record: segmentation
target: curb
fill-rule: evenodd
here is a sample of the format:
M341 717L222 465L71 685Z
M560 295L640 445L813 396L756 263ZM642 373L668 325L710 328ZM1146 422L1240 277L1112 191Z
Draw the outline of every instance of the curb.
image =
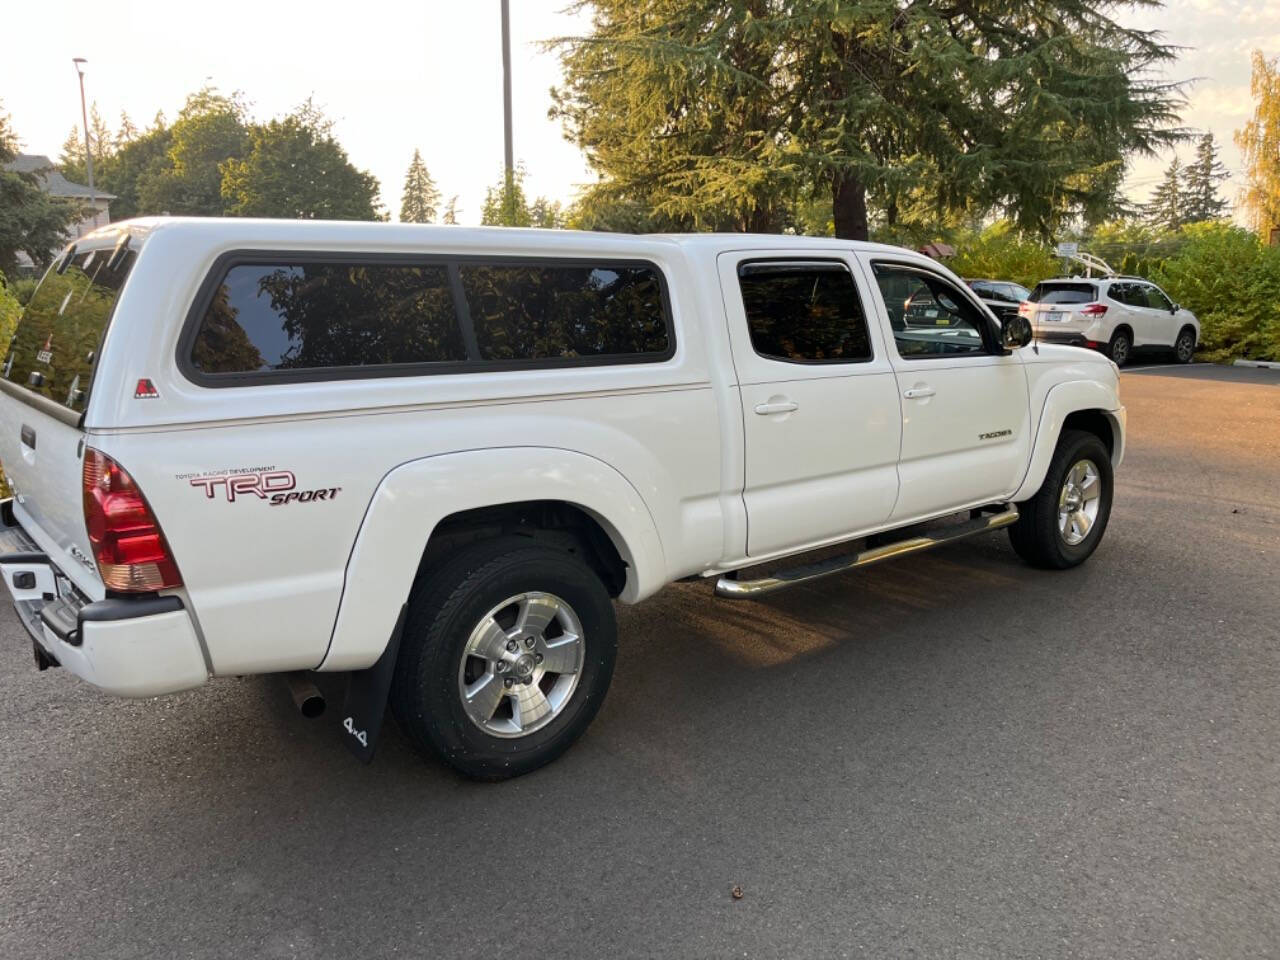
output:
M1258 361L1239 359L1233 360L1233 366L1239 367L1258 368L1280 370L1280 362L1268 361Z

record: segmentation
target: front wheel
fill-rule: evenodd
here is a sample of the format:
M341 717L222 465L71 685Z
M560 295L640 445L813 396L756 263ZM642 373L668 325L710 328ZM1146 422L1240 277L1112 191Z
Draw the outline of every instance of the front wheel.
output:
M1125 329L1120 329L1114 332L1107 349L1107 355L1119 368L1126 365L1132 355L1132 337Z
M533 771L560 756L585 730L602 704L611 679L618 644L612 603L597 575L571 553L523 538L513 537L484 542L465 549L415 586L394 677L390 702L398 721L414 744L475 779L499 780Z
M1195 331L1190 328L1184 328L1180 333L1175 343L1174 350L1175 357L1178 363L1185 364L1190 363L1194 355L1196 343Z
M1113 476L1109 453L1096 434L1070 430L1063 432L1041 488L1032 499L1019 504L1019 519L1009 529L1011 542L1016 552L1030 565L1064 570L1084 562L1098 546L1108 523L1113 497Z

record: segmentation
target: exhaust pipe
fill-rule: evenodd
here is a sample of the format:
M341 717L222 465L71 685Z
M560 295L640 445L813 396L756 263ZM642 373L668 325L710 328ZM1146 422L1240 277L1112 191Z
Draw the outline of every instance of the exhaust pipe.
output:
M284 678L290 693L295 704L303 716L307 718L317 718L323 714L326 706L325 698L304 671L295 671L284 674Z

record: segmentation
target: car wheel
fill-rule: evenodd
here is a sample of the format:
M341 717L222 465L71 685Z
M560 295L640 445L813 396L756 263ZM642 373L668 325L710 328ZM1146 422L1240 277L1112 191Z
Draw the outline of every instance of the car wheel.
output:
M1190 363L1194 356L1196 341L1195 332L1191 327L1185 327L1179 334L1174 347L1176 361L1183 364Z
M497 781L526 773L555 760L584 732L602 704L611 679L617 648L616 622L611 600L597 575L571 554L518 536L476 543L415 584L392 687L391 705L400 725L417 748L440 758L469 777Z
M1063 432L1042 485L1034 497L1018 505L1020 518L1009 528L1011 543L1019 556L1033 566L1064 570L1084 562L1098 546L1109 520L1113 495L1113 475L1108 449L1094 433L1069 430Z
M1132 342L1131 335L1124 329L1118 329L1113 335L1108 345L1107 355L1119 367L1124 367L1130 358L1132 351Z

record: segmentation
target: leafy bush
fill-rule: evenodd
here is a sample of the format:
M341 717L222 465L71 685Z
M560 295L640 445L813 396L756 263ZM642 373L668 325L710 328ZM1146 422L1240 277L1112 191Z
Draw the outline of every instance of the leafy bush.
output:
M12 293L3 273L0 273L0 345L6 348L4 352L7 352L7 345L13 334L22 311L22 305L16 296Z
M1150 278L1164 288L1173 299L1194 312L1202 325L1202 347L1208 360L1225 360L1237 357L1280 361L1280 248L1265 246L1256 234L1222 221L1194 224L1182 229L1179 252L1157 264Z
M10 291L3 274L0 272L0 353L8 354L8 345L13 335L23 308L18 300ZM8 497L10 493L7 481L4 476L2 466L0 466L0 497Z
M1018 234L1009 223L1001 221L978 232L959 235L953 241L958 254L946 264L954 271L964 277L1013 281L1029 288L1044 278L1058 275L1061 271L1060 263L1043 241Z

